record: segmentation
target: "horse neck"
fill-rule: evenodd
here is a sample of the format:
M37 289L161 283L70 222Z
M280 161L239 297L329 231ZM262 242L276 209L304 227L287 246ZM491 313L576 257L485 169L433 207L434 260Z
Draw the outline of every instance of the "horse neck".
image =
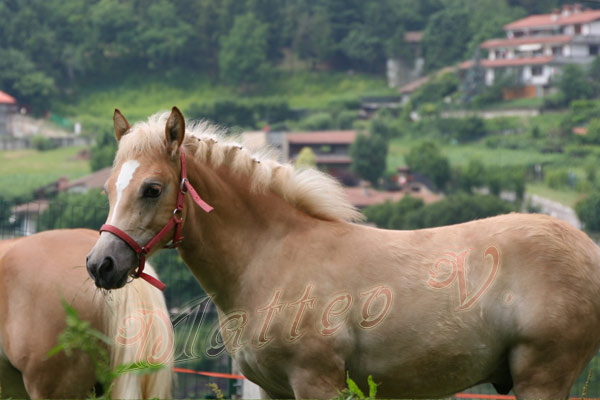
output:
M248 178L231 172L227 167L214 168L197 162L192 162L188 173L190 182L198 192L215 210L208 214L194 204L190 198L186 196L186 217L183 234L185 239L180 249L180 254L205 290L222 310L226 310L233 304L242 284L247 285L242 278L253 263L272 249L280 248L277 242L283 241L291 230L302 229L315 221L278 196L270 192L252 193Z

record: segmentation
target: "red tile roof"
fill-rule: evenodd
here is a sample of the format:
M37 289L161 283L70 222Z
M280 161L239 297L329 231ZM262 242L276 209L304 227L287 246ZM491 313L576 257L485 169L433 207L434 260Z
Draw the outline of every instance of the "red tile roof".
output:
M575 37L572 35L553 35L555 36L525 37L506 39L491 39L486 41L479 46L485 49L503 47L516 47L520 45L529 44L559 44L566 43L572 40Z
M487 59L481 60L481 66L488 68L496 68L512 66L537 65L550 63L554 58L553 56L541 56L539 57L517 58L505 59L501 59L491 60ZM460 63L460 69L466 69L470 68L473 64L473 60L468 60Z
M316 131L318 132L294 133L288 133L287 136L288 143L293 144L349 144L353 143L356 137L356 131Z
M522 19L515 21L504 26L504 30L511 30L527 28L546 27L578 24L590 22L600 19L600 10L588 10L574 13L567 16L563 16L559 14L548 14L532 15Z
M16 99L8 94L4 92L0 91L0 104L16 104Z
M86 189L98 188L102 188L110 176L113 167L107 167L92 173L92 174L79 178L68 183L67 189L78 187L82 187Z

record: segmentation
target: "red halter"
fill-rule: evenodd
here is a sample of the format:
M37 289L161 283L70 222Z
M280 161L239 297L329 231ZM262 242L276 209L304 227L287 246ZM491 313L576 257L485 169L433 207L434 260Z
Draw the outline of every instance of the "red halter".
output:
M165 225L145 246L141 246L130 236L120 229L113 225L105 224L100 228L100 232L109 232L117 236L130 246L138 254L138 268L133 277L140 277L148 282L162 291L165 287L164 283L148 274L143 272L145 264L146 256L154 247L160 241L174 228L173 239L163 248L175 248L179 246L184 239L181 235L183 217L184 195L189 192L194 202L206 212L210 212L214 209L201 198L192 186L187 178L187 172L184 151L180 150L181 172L181 178L180 189L177 198L176 207L173 212L173 215Z

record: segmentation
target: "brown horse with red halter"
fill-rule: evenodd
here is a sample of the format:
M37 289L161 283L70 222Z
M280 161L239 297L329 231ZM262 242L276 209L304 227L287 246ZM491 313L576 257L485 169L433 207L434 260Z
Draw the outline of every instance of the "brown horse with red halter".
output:
M447 396L480 383L490 382L502 393L512 389L518 398L566 398L576 378L600 347L600 250L583 232L548 216L512 214L453 226L413 231L386 231L355 224L362 216L349 204L339 183L314 169L298 170L259 155L254 155L207 124L186 125L178 109L158 114L131 127L117 110L114 119L119 148L107 187L111 207L107 223L125 234L113 234L116 230L102 232L88 259L88 270L99 287L120 288L138 271L142 244L151 242L149 253L174 238L185 237L178 247L180 255L218 307L222 339L244 374L273 398L332 398L345 386L346 372L364 388L370 374L378 384L381 398L427 398ZM214 210L199 208L192 198L181 194L181 181L186 174L190 185ZM181 230L153 239L173 217L173 209L180 216ZM213 355L220 349L207 340L206 354ZM182 212L177 206L183 196Z

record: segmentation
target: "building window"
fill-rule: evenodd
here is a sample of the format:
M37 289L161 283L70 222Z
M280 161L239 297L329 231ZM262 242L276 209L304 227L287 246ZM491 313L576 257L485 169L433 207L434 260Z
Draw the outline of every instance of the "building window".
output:
M556 47L552 47L552 54L555 55L562 55L562 48L559 46L554 46Z
M541 76L543 73L543 67L541 66L533 66L531 69L532 76Z
M574 26L574 30L575 34L581 34L582 28L581 24L577 24Z
M589 48L589 55L598 55L598 51L599 47L598 45L590 45Z

